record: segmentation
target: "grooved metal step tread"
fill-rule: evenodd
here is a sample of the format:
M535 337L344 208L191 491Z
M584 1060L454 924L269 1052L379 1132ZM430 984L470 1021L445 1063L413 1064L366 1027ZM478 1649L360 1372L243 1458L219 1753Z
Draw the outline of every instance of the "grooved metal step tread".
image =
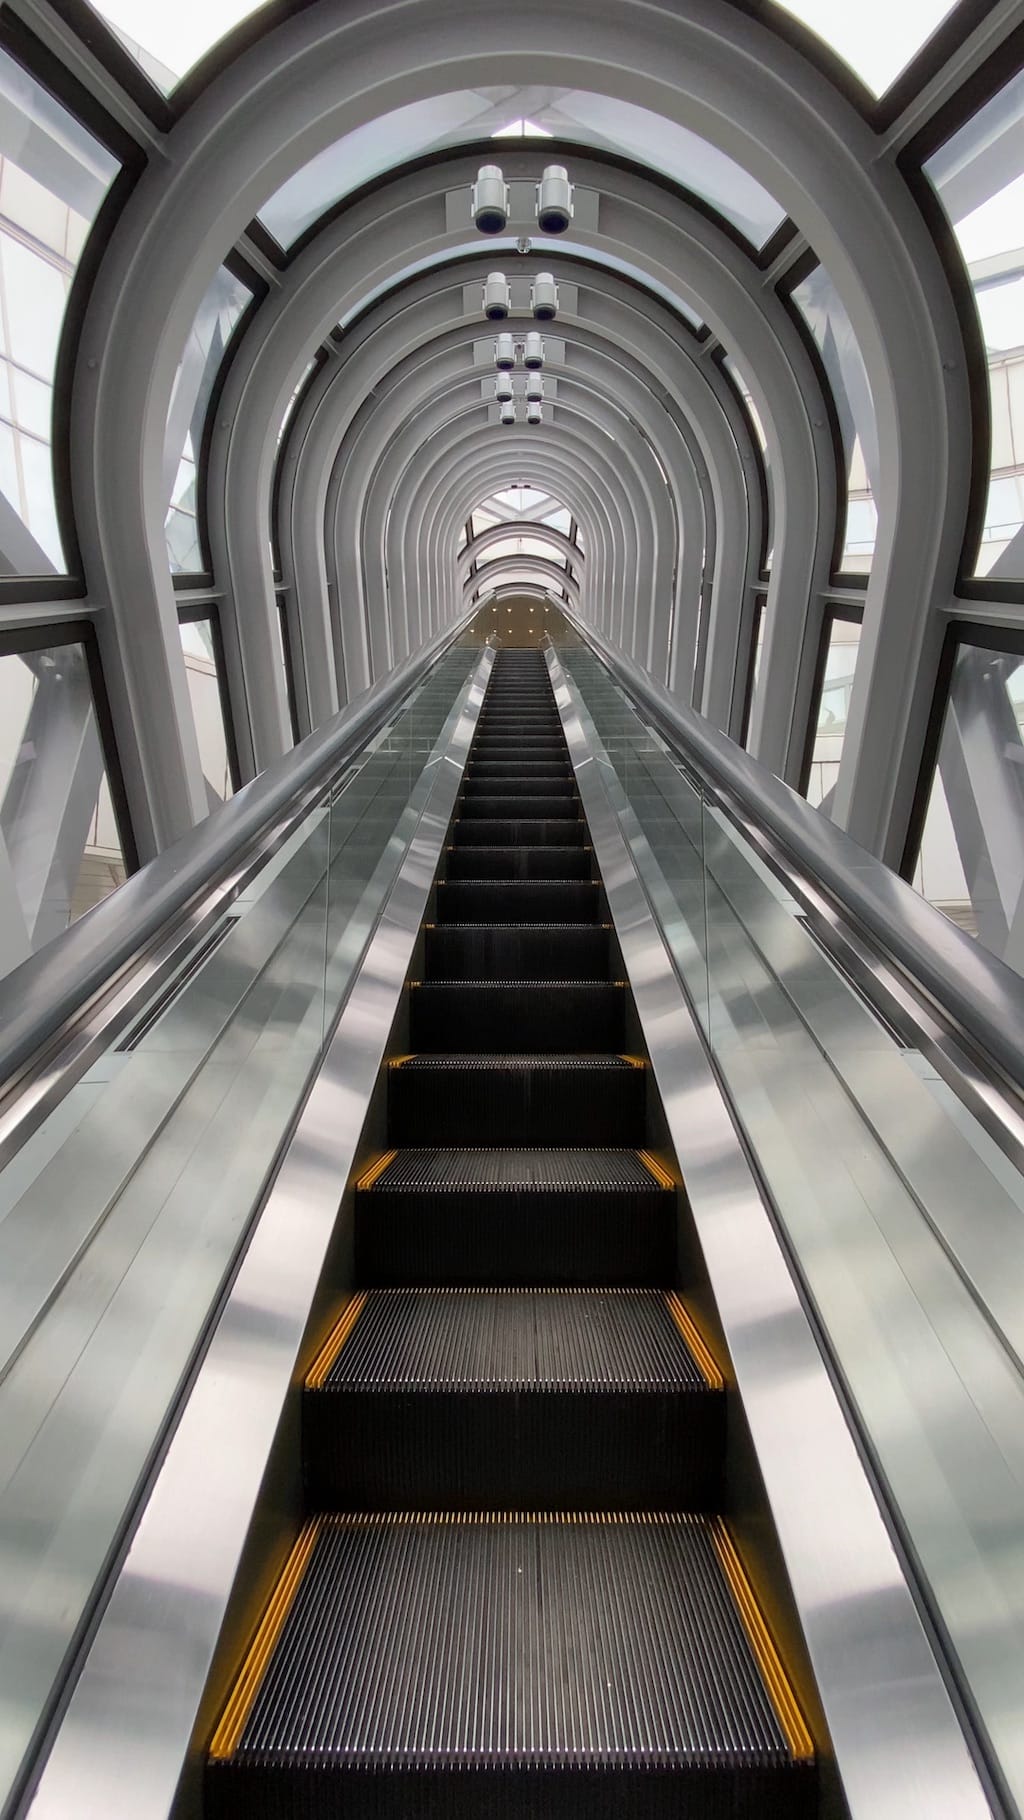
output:
M641 1152L625 1149L430 1148L418 1147L396 1151L378 1172L368 1171L356 1186L365 1191L393 1193L467 1189L501 1192L537 1189L576 1194L590 1190L622 1189L660 1194L671 1184Z
M451 979L439 978L410 983L413 991L434 990L458 991L474 988L485 988L489 991L496 990L556 990L560 988L583 988L593 992L622 991L625 987L625 982L570 977L559 979L525 979L517 977L505 979L488 977L477 979L460 977Z
M582 1393L600 1390L709 1389L708 1382L684 1338L674 1296L653 1290L472 1290L396 1289L370 1292L349 1326L342 1317L343 1342L325 1375L314 1370L315 1388L342 1390L375 1388L390 1394L413 1389L574 1389Z
M422 1772L458 1777L465 1794L457 1808L416 1806L415 1813L537 1811L486 1807L489 1771L640 1773L653 1806L631 1802L625 1813L745 1815L779 1811L724 1797L719 1778L770 1768L813 1787L806 1733L785 1682L773 1701L765 1679L778 1668L773 1654L763 1669L761 1632L738 1610L733 1546L718 1519L683 1514L400 1513L322 1515L302 1533L289 1569L297 1585L261 1681L236 1739L237 1713L231 1710L214 1739L212 1777L229 1783L233 1766L370 1776L378 1789L382 1770L400 1780ZM707 1773L710 1789L705 1799L668 1787L659 1801L657 1772ZM785 1810L809 1815L810 1804Z
M596 890L600 881L575 878L548 878L540 879L506 878L460 879L451 881L439 880L439 885L450 882L464 889L480 888L490 890L509 890L534 888L540 885L546 886L562 885L591 887Z
M485 1054L452 1052L412 1055L391 1060L390 1067L416 1071L441 1071L464 1068L505 1071L510 1068L554 1068L572 1071L630 1071L644 1065L637 1059L614 1055L598 1056L574 1053L564 1054L539 1052L531 1054L517 1052Z

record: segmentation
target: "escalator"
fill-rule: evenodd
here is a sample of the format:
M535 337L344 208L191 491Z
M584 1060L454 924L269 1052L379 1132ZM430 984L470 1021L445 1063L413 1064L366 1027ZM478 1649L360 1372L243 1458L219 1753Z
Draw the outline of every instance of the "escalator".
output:
M677 1280L677 1228L686 1211L584 821L542 654L506 649L494 666L408 1001L409 1052L387 1062L387 1146L355 1185L354 1292L309 1368L302 1406L306 1521L260 1624L213 1739L204 1782L210 1820L255 1816L692 1816L804 1816L818 1811L812 1744L725 1522L725 1386Z

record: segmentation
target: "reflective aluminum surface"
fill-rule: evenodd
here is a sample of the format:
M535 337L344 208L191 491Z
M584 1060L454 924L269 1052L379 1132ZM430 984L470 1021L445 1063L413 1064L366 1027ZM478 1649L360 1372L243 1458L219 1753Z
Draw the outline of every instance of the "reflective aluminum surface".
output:
M397 875L374 929L330 1044L229 1294L83 1668L32 1802L34 1816L153 1820L171 1810L227 1606L337 1217L338 1210L455 801L493 658L485 651L406 807Z
M643 885L608 790L615 780L585 706L552 650L548 661L589 827L676 1151L812 1663L846 1799L856 1820L959 1820L989 1814L990 1808L931 1648L797 1290Z

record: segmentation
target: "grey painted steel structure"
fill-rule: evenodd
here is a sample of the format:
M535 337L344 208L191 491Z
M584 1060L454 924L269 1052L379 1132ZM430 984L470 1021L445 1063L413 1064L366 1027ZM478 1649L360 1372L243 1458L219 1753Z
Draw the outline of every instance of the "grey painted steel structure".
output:
M495 55L508 55L499 19L410 3L398 46L387 17L370 7L314 5L280 19L216 74L165 134L154 131L41 0L16 0L16 8L147 146L161 145L119 221L94 286L74 382L73 483L91 607L99 625L140 846L148 854L180 835L204 810L162 542L159 460L174 371L202 290L233 243L240 240L271 283L271 297L255 315L238 385L271 320L291 318L276 385L261 393L259 435L239 452L238 492L214 455L207 505L218 595L245 604L228 645L240 752L259 764L287 737L280 687L271 688L272 633L262 531L256 596L241 526L268 503L277 422L319 336L299 327L304 292L342 219L382 242L380 267L355 282L345 314L409 275L410 251L441 263L456 250L441 213L430 230L409 231L418 198L437 192L429 170L397 179L386 202L358 198L281 273L257 255L243 231L270 191L336 137L393 106L487 80ZM573 0L524 23L507 80L579 82L584 40L589 87L681 122L746 166L776 196L836 282L865 360L878 426L881 524L865 605L864 640L834 817L890 861L902 847L946 610L950 609L967 503L970 438L965 355L949 288L930 233L894 161L909 134L1020 18L1018 4L997 4L895 126L878 133L813 60L743 10L680 0L662 15L627 0L599 25ZM817 534L829 511L835 476L808 363L756 262L707 215L664 186L579 150L579 167L600 192L600 220L571 250L599 268L625 246L644 284L686 298L715 332L702 351L677 330L675 358L646 361L654 386L667 391L680 351L703 366L714 343L735 354L752 386L768 435L777 537L771 590L783 604L768 620L754 750L793 777L808 692L807 649L825 580ZM749 600L720 574L737 522L718 513L714 585L702 588L711 626L703 701L720 724L736 724L736 640L749 622ZM323 591L294 575L312 641L305 692L317 694L316 644L325 640ZM702 435L703 481L725 506L726 473ZM535 463L558 445L556 420L536 434ZM779 583L784 550L804 572L798 583ZM630 558L621 547L601 579L622 575ZM536 156L517 147L502 157L532 171ZM229 396L225 435L244 418ZM654 663L662 671L669 642L658 638ZM443 557L434 519L434 560Z
M578 0L566 0L503 75L532 82L581 81L581 30L589 87L687 126L758 176L796 223L796 237L764 263L725 225L658 177L574 147L573 176L594 204L556 251L536 249L536 265L554 266L573 305L555 326L565 345L561 399L530 443L531 472L569 496L592 551L582 609L655 675L733 734L740 726L755 592L768 591L761 681L754 704L751 749L792 783L801 769L837 503L835 466L818 376L774 288L808 245L823 262L849 315L865 365L878 431L879 538L865 598L864 634L833 817L892 864L902 852L967 508L970 442L965 345L932 235L896 165L899 153L1022 19L1022 0L994 0L888 126L874 126L800 30L705 0L677 0L663 15L627 0L593 33ZM150 159L99 266L75 363L72 476L88 593L83 611L96 621L140 853L158 852L206 812L161 531L168 407L177 362L203 289L234 242L269 289L234 359L211 431L205 509L242 777L251 775L289 743L265 525L272 506L277 426L314 350L329 352L288 425L279 460L277 533L303 732L460 605L454 558L459 493L441 493L412 426L430 422L434 462L447 452L474 492L489 439L478 409L479 452L457 412L425 416L445 379L441 352L470 344L464 298L505 242L481 252L459 215L479 158L454 151L381 180L334 212L281 270L246 233L246 223L286 177L360 121L486 78L504 45L499 21L409 3L407 49L395 50L387 17L367 5L266 9L238 55L223 62L174 120L140 104L45 0L12 0L18 13ZM759 460L748 417L716 364L719 351L733 354L750 383L767 437L775 550L769 579L762 582ZM587 442L632 442L614 476L590 474L567 433L573 411ZM510 179L536 177L537 152L510 141L500 151ZM393 419L401 363L409 362L405 434ZM674 296L710 328L701 341L665 301ZM667 476L669 507L647 474L652 459ZM7 616L14 626L46 614L42 604ZM1012 601L985 610L1017 624ZM570 448L571 482L553 464ZM354 458L372 448L372 479Z

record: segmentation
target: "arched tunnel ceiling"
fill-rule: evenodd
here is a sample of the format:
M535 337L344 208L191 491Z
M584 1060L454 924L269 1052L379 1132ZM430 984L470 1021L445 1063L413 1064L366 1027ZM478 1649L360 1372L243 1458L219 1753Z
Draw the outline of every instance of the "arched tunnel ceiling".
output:
M118 130L147 110L158 147L109 221L79 308L72 373L69 475L87 599L104 602L114 663L113 706L129 749L141 850L154 851L203 812L202 772L182 693L175 599L186 582L215 591L243 777L272 759L292 737L278 649L282 623L302 653L297 724L305 731L463 608L475 556L459 544L475 506L524 475L550 490L576 523L586 553L567 579L581 612L734 735L745 719L756 634L759 660L748 743L793 783L802 772L820 641L832 596L847 594L864 622L834 815L875 850L894 856L908 824L945 621L979 532L983 476L971 453L985 428L978 329L965 314L961 272L905 158L970 63L981 54L979 17L1006 11L913 0L885 36L828 0L674 0L669 13L627 0L597 14L580 0L517 15L513 40L499 14L407 0L401 34L373 2L207 6L202 21L168 15L150 42L131 0L104 0L103 12L170 102L132 91ZM478 305L485 273L498 267L518 286L552 269L562 292L558 321L547 326L543 423L506 430L494 420L491 336ZM563 237L538 235L532 192L546 162L565 163L576 190L576 215ZM169 577L163 532L170 491L195 490L195 544L204 573ZM499 162L512 189L508 229L492 241L474 231L469 189L482 162ZM925 94L937 97L900 115L900 95Z

